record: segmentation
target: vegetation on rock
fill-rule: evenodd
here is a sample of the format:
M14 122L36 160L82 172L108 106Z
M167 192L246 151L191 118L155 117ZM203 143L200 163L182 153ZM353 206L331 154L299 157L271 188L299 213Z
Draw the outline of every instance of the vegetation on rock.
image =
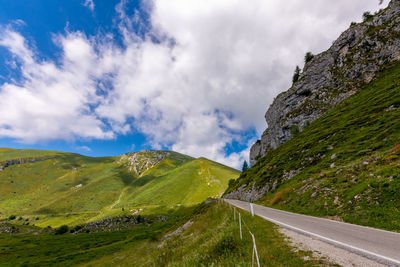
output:
M400 91L400 63L395 63L380 72L376 80L361 88L357 94L351 97L312 123L295 137L276 149L268 152L265 157L259 159L258 163L240 176L226 191L225 197L250 200L252 196L256 196L262 204L299 213L321 216L338 216L347 222L400 231Z

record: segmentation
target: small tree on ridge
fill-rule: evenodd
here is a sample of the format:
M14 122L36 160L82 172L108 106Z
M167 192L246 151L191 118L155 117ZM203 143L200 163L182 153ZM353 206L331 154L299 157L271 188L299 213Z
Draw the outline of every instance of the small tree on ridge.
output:
M249 167L247 161L245 160L242 167L242 172L245 172Z
M293 84L297 82L299 79L300 75L300 71L301 71L299 67L300 66L296 66L296 67L293 77L292 82L293 80Z

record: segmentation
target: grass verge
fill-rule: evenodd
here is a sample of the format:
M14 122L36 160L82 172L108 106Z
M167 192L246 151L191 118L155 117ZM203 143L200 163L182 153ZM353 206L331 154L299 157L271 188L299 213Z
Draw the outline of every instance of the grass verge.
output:
M274 225L258 217L252 217L246 212L241 212L243 222L243 239L240 239L238 221L234 219L233 210L226 203L215 201L189 209L182 208L173 212L168 210L169 221L150 225L141 225L128 230L120 231L85 234L70 234L56 235L51 233L37 234L0 234L0 266L7 266L142 266L251 266L252 260L252 239L248 231L252 231L255 237L261 266L316 266L324 262L311 258L311 252L299 251L295 252L286 242ZM189 221L194 223L178 232L175 230ZM164 238L169 234L176 232L168 238ZM312 260L304 260L305 256Z

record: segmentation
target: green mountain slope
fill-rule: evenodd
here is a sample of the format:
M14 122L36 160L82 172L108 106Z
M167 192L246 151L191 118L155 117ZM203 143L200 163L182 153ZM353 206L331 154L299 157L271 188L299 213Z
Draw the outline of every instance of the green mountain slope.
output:
M338 216L345 221L393 230L400 231L400 62L380 72L378 78L361 89L359 93L351 97L310 125L295 137L275 150L271 151L253 167L241 175L239 179L229 187L225 194L226 197L244 198L247 194L265 193L259 202L263 204L300 213L321 216Z
M122 203L130 203L130 205L149 205L153 204L162 205L168 205L172 203L191 205L196 203L209 197L220 197L227 186L229 179L237 177L238 172L234 171L230 168L203 158L193 160L189 161L172 170L160 175L157 173L160 169L151 170L144 176L134 181L129 187L125 195L121 200Z
M52 151L0 149L0 166L4 167L0 174L0 217L7 217L11 215L21 216L40 217L36 224L41 226L80 223L109 216L117 215L124 210L130 210L134 211L140 208L156 208L157 206L192 205L203 201L208 197L221 195L226 188L229 180L238 176L238 171L205 159L195 159L178 153L166 151L145 151L127 154L120 157L112 157L94 158L75 154Z
M18 158L40 157L47 156L54 156L62 154L67 154L62 152L54 151L39 150L27 149L16 149L4 148L0 148L0 162L7 160L10 160Z
M0 234L0 266L150 266L251 266L253 246L252 238L247 230L243 232L243 240L239 234L239 226L234 217L233 210L221 202L217 203L212 201L188 208L178 207L162 214L167 215L169 219L165 221L154 221L150 223L140 223L126 230L91 233L69 234L56 235L50 231L41 232L40 228L25 226L31 233L21 234ZM287 245L284 236L278 232L272 224L257 217L252 217L248 212L241 212L241 219L246 222L246 228L250 229L257 239L257 248L261 266L321 266L323 261L313 258L310 252L298 251ZM193 223L186 224L189 220Z

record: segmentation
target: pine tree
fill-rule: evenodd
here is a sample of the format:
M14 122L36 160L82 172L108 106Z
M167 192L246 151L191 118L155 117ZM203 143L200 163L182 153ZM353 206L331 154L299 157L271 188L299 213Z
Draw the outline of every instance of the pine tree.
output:
M301 70L300 70L299 66L296 66L295 73L294 71L293 80L292 78L293 83L296 83L299 79Z
M242 172L245 172L249 167L247 161L245 160L242 167Z

